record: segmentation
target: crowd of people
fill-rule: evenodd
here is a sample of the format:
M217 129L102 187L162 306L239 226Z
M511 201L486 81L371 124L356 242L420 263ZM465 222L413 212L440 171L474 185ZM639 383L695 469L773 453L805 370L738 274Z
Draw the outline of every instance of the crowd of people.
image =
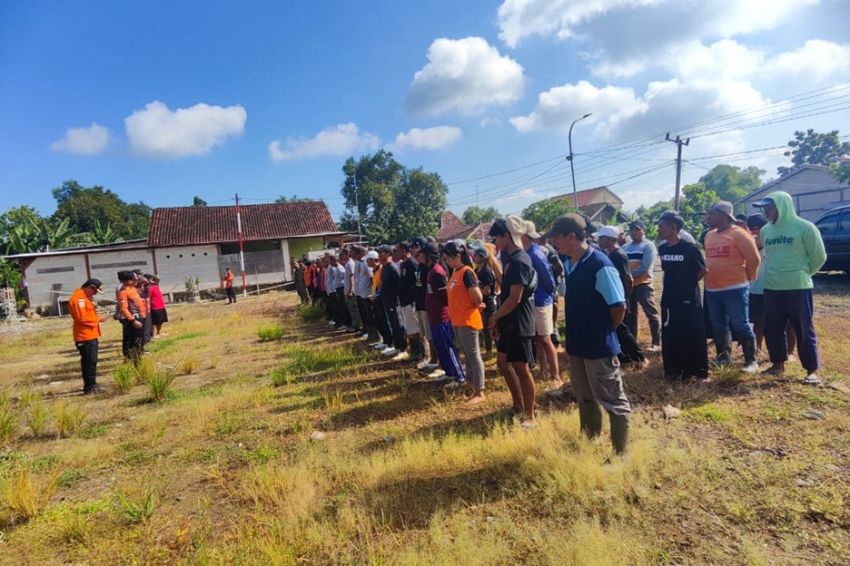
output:
M809 385L819 385L817 341L812 320L812 277L826 261L819 230L796 215L790 195L777 191L756 204L764 213L736 218L731 202L717 202L707 211L701 249L676 211L665 211L657 220L659 247L649 239L643 221L628 224L628 237L616 226L595 227L580 214L567 214L557 219L546 233L540 234L533 223L511 214L492 223L488 242L444 241L419 236L393 245L383 244L371 249L355 244L322 256L293 262L296 289L303 303L321 307L330 328L359 335L370 346L395 362L413 363L427 378L467 392L469 405L485 402L484 358L496 351L497 366L511 393L512 412L526 429L535 427L535 371L552 397L564 396L559 350L558 305L563 296L565 348L570 387L577 401L581 430L592 438L602 433L602 409L609 414L611 441L616 454L627 450L631 407L623 385L623 365L643 369L649 353L661 352L664 379L675 382L709 378L709 339L714 343L713 365L732 365L735 341L741 346L743 372L760 372L758 360L763 338L771 365L764 371L775 376L784 373L790 346L796 346ZM145 345L144 324L155 305L155 277L121 272L117 315L124 325L124 357L137 360ZM92 279L82 286L78 311L85 311L100 282ZM78 318L75 314L75 335L83 362L84 381L87 372L86 335L77 336ZM638 342L639 312L647 318L650 336L646 347ZM664 277L659 306L655 300L654 269L659 262ZM150 281L147 301L136 287L145 288L144 280Z

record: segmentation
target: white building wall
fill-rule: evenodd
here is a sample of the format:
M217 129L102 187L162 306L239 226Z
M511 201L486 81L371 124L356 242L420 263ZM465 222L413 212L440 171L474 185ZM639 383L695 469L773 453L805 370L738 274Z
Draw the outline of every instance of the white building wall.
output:
M187 278L191 277L200 279L200 290L219 288L221 275L218 271L218 250L216 245L199 245L197 246L188 246L156 248L155 252L156 256L157 271L161 281L160 286L164 293L179 292L185 292L185 282Z
M122 271L130 271L138 269L145 273L152 273L154 269L151 251L146 248L133 250L121 250L93 253L88 254L91 277L99 279L103 282L103 289L110 298L114 297L114 291L118 288L117 272Z
M51 291L58 291L60 296L66 301L71 293L86 281L87 275L83 253L63 255L37 257L27 268L25 272L31 308L42 308L51 307L55 313L56 298L57 294Z

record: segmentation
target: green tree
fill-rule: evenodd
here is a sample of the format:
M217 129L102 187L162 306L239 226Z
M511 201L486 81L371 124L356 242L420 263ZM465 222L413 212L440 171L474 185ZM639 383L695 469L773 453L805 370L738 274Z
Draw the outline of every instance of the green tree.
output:
M279 196L274 202L279 204L282 203L287 203L310 202L314 202L317 200L312 198L306 197L298 197L296 194L291 197L283 196Z
M68 220L70 231L78 233L89 233L94 230L96 221L111 225L119 237L127 239L146 238L152 210L142 202L129 204L125 202L115 193L100 186L84 187L72 179L52 190L53 195L57 202L57 209L52 217L54 221Z
M445 209L448 189L438 174L425 172L421 168L410 170L395 160L391 152L380 150L374 154L362 156L358 160L348 158L342 168L344 176L341 191L346 209L340 220L340 229L356 232L358 216L363 234L370 242L394 242L420 235L434 235L438 229L440 213Z
M196 195L193 198L192 206L198 207L203 206L208 206L208 205L207 201Z
M762 186L762 176L767 172L754 166L744 168L722 164L714 167L697 181L717 194L719 200L726 200L734 203L743 198L748 194ZM742 209L744 205L739 205Z
M701 183L687 185L682 189L683 198L680 204L679 212L685 222L685 229L698 239L705 228L705 212L715 203L720 199L716 193Z
M794 139L789 141L788 145L791 149L792 167L779 167L777 172L781 175L785 175L805 164L835 166L850 156L850 142L840 142L839 131L835 130L827 133L819 133L809 128L805 133L801 131L794 131Z
M493 221L500 216L499 211L493 207L482 208L477 206L470 206L462 213L462 219L465 224L469 226L476 226L482 223Z
M565 199L559 199L546 199L533 203L524 209L521 213L522 218L532 221L539 232L548 231L558 217L571 212L575 212L575 208L570 202Z

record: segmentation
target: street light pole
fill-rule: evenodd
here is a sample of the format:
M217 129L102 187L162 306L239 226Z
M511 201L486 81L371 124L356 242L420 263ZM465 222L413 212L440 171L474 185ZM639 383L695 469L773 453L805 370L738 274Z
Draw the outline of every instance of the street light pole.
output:
M574 157L571 140L571 136L573 128L577 122L591 116L591 113L587 113L579 118L575 119L570 126L568 135L569 153L567 159L570 163L574 198L574 205L577 213L579 210L574 169L573 160L574 162Z
M358 245L362 244L362 239L360 217L360 213L358 195L358 191L356 177L356 165L352 177L354 188L355 206L357 210L357 218L358 240Z

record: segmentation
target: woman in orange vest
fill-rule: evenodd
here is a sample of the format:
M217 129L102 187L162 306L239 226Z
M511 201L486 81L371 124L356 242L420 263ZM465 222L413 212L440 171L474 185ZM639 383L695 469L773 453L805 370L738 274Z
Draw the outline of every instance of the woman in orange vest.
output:
M474 393L468 404L477 404L484 401L484 366L479 347L479 336L483 328L482 311L484 307L482 294L473 267L473 263L465 247L449 241L443 248L443 256L446 263L453 271L447 286L449 316L466 362L466 378Z

